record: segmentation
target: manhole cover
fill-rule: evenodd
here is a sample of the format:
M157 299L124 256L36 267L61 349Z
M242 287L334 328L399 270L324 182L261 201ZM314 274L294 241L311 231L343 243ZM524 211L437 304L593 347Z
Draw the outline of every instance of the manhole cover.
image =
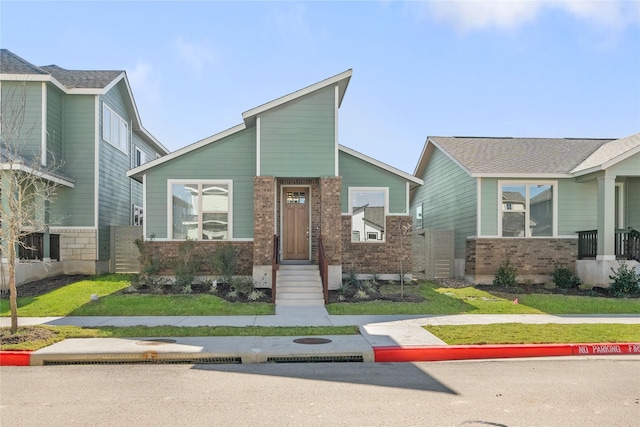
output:
M296 343L303 344L325 344L333 342L329 339L323 338L299 338L292 340Z
M136 342L137 345L145 346L149 346L160 345L165 344L176 343L176 340L172 339L150 339L148 340L144 340Z

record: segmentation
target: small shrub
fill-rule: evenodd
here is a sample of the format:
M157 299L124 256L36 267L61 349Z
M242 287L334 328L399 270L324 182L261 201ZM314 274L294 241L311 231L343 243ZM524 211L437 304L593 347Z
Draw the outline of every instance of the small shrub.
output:
M352 285L346 282L343 282L337 290L337 293L339 297L339 300L341 296L343 301L344 300L349 296L352 294Z
M556 286L555 282L548 282L544 284L543 283L543 288L547 290L552 290L556 289L557 286Z
M640 274L636 273L634 269L629 269L628 265L623 261L621 261L617 270L611 269L614 274L609 277L612 281L608 289L610 293L618 297L635 296L640 294Z
M593 289L593 285L589 284L585 284L581 283L582 284L578 285L578 289L583 292L591 292Z
M174 263L175 280L173 284L175 290L180 291L187 286L191 286L195 278L195 275L201 264L201 260L196 251L195 243L191 240L185 240L178 248L178 258Z
M367 295L367 292L361 289L354 294L354 296L355 298L364 300L365 299L369 299L370 297L368 293Z
M259 300L264 296L264 292L260 290L256 289L255 289L247 296L247 300L251 301L255 301Z
M511 264L509 256L506 256L501 264L498 269L494 277L493 285L498 286L510 287L514 287L518 286L517 277L517 272L515 267Z
M212 269L221 276L224 283L231 284L231 280L236 271L237 263L237 253L235 248L231 243L227 243L219 247L213 255L210 261Z
M181 293L184 294L191 294L193 291L191 286L190 284L188 285L184 285L181 289Z
M557 263L554 270L551 274L553 281L557 287L564 289L577 288L580 284L580 279L569 268L564 266L560 263Z

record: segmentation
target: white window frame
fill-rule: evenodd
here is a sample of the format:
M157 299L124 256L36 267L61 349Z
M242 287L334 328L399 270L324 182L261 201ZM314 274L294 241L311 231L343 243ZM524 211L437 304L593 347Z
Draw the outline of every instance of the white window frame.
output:
M228 237L225 241L229 241L233 239L233 180L222 180L218 179L214 180L190 179L169 179L167 182L167 235L170 240L182 241L186 239L175 239L173 236L173 211L172 188L174 184L185 184L198 185L200 195L201 191L203 185L207 186L214 185L226 185L228 189L228 205L227 216ZM198 231L197 235L202 237L203 227L203 218L202 203L202 197L198 197ZM204 239L198 238L199 242ZM205 213L212 213L208 211Z
M558 181L552 180L528 180L524 181L520 180L499 180L498 183L498 236L505 239L520 238L558 238ZM530 186L548 185L552 187L552 222L553 220L551 236L531 236L530 228L526 225L530 223ZM510 211L503 207L503 187L506 186L525 186L525 236L521 237L517 237L503 236L503 217L504 213L515 212L512 210Z
M143 150L136 146L135 148L134 161L134 167L138 167L146 163L146 154Z
M117 148L124 153L128 152L129 127L127 122L109 106L103 102L102 138L105 141ZM109 126L106 126L107 122L107 116L108 118Z
M353 217L353 197L354 193L365 192L377 193L382 192L384 195L384 215L383 222L384 220L382 235L382 239L376 240L368 240L353 241L353 227L351 230L351 237L352 235L351 243L385 243L387 234L386 225L386 218L389 214L389 187L348 187L348 214ZM363 236L361 232L360 237L367 237L366 232Z
M135 226L142 226L144 222L144 211L143 207L134 204L133 206L132 219L132 225ZM136 218L138 218L138 221L136 221Z

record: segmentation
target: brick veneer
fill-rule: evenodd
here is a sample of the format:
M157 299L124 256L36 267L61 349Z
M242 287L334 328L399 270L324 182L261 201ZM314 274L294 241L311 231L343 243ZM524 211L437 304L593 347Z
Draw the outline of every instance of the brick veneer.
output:
M320 180L320 196L321 200L320 207L320 228L322 232L325 253L328 259L329 265L341 265L343 259L343 249L342 236L343 232L341 228L342 223L341 204L341 177L325 177Z
M412 271L411 236L403 236L401 245L400 230L412 224L412 216L386 216L386 241L382 243L364 243L351 241L351 231L352 217L345 215L342 219L342 243L343 271L347 273L354 272L358 274L400 274L400 260L401 256L403 272L409 273Z
M252 263L254 248L253 242L202 241L193 241L195 248L195 253L205 260L210 260L217 248L230 243L236 249L237 261L236 275L247 276L252 275ZM174 273L172 266L178 258L179 248L184 242L178 241L146 241L145 246L151 256L159 259L161 264L160 275L173 275ZM219 273L213 271L209 262L204 262L197 274L202 275L214 275Z
M577 239L561 238L469 238L466 244L465 275L473 277L494 276L503 260L508 255L519 276L547 276L554 270L556 263L561 263L565 266L575 271L575 261L577 257L578 246Z
M275 217L274 195L276 182L274 177L260 176L254 177L254 231L253 254L253 265L264 266L272 263L274 229Z

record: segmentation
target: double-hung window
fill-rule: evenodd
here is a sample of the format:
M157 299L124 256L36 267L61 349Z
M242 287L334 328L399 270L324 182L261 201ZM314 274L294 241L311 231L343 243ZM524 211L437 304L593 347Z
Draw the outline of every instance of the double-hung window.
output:
M231 236L232 181L228 180L186 181L176 180L170 182L169 189L170 193L171 239L216 240L229 240Z
M384 242L386 237L385 232L386 216L388 213L388 189L375 187L351 187L349 190L349 206L352 219L351 241L356 242Z
M128 123L105 103L103 103L103 112L102 135L103 139L126 153L128 144Z
M146 161L146 155L144 151L142 151L139 147L135 147L135 167L137 167L142 165L147 162Z
M500 197L500 221L501 237L523 237L556 236L557 232L557 187L555 182L528 182L524 183L503 181L499 183Z

